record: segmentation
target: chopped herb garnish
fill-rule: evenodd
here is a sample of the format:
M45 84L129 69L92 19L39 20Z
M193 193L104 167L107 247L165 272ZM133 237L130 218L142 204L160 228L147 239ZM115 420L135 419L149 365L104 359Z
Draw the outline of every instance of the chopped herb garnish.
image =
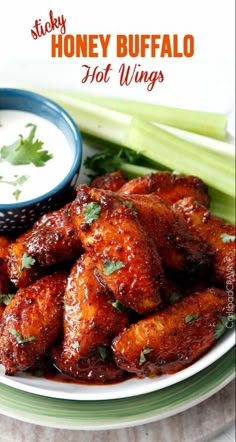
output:
M17 189L11 194L15 197L16 202L17 200L18 202L21 192L21 190Z
M124 202L123 204L128 207L131 208L134 214L137 214L137 210L133 203L129 201L124 201Z
M170 304L172 304L180 300L181 298L182 300L182 295L181 295L177 293L172 293L168 300Z
M14 294L0 294L0 304L3 304L7 306L10 302L14 296Z
M24 268L28 269L30 268L35 264L36 260L33 258L29 256L25 253L24 253L22 257L21 270L26 269Z
M30 123L25 126L31 128L29 135L25 138L21 135L19 135L19 139L12 144L7 146L3 146L0 151L1 157L2 159L7 161L13 165L20 165L33 164L37 167L41 167L45 165L45 163L54 156L47 151L42 149L44 143L41 141L35 138L35 134L37 127L36 125Z
M220 235L221 240L222 238L223 243L235 242L234 241L236 240L236 236L227 234L228 233L224 233Z
M105 173L109 173L118 170L122 170L123 163L130 164L135 164L143 162L143 159L141 154L132 150L128 148L121 148L115 155L113 151L106 149L90 157L87 157L84 163L85 167L90 170L94 171L97 176L101 175Z
M34 336L29 337L24 339L21 334L14 329L9 329L10 333L16 337L18 343L21 344L33 341L36 339Z
M119 303L121 302L117 300L112 302L111 301L112 306L120 312L123 312L127 310L125 306L121 303Z
M119 261L110 260L106 260L104 263L103 272L105 275L109 275L118 270L126 266L124 264L122 261L118 260Z
M29 176L27 175L17 176L19 175L14 175L14 177L15 179L10 181L8 180L4 180L2 175L1 177L0 175L0 183L8 184L13 186L22 185L28 180Z
M185 318L185 323L189 323L198 319L199 318L199 314L189 314L191 315L187 315Z
M100 356L103 361L105 361L107 357L107 350L106 348L102 346L98 346L97 349Z
M140 353L139 365L142 365L146 360L145 354L146 355L152 352L153 350L154 349L146 348Z
M101 211L101 206L96 202L91 202L85 205L83 209L83 213L85 217L86 222L90 224L97 220L99 215Z
M80 347L80 343L78 341L72 344L72 348L77 349Z
M226 316L221 318L219 322L216 325L215 331L214 334L215 339L219 339L226 331L228 327L228 326L231 322L236 320L236 314L231 314L233 315Z

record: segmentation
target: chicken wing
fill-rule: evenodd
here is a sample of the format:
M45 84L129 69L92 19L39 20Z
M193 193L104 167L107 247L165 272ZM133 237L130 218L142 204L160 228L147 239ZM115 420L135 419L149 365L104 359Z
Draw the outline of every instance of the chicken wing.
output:
M115 192L116 192L125 184L127 180L126 179L121 171L116 171L114 172L108 173L104 175L97 177L91 182L90 186L93 187L101 189L108 190Z
M155 242L156 246L165 268L175 272L179 272L180 277L182 274L190 276L199 277L205 276L208 271L211 260L209 249L205 242L200 241L197 235L190 233L187 227L186 222L173 211L170 205L163 200L156 194L148 195L119 195L119 199L125 204L129 204L137 211L138 217L148 234Z
M120 188L119 193L132 194L147 194L155 192L162 198L170 204L172 204L181 199L188 197L192 197L201 204L207 207L209 206L208 188L199 178L192 176L186 176L177 174L173 174L169 172L158 172L134 179L124 184L122 188Z
M224 291L214 288L204 291L195 293L186 297L162 311L152 315L132 325L126 330L113 340L112 346L115 360L118 366L123 369L141 376L150 376L163 373L168 374L174 373L190 365L210 348L215 342L217 338L217 327L221 322L221 318L227 316L227 297Z
M0 236L0 322L1 324L1 319L4 311L5 309L4 299L10 292L10 288L9 281L7 273L7 264L6 259L7 261L8 248L11 243L10 239L4 236Z
M5 303L9 294L10 294L9 286L9 282L6 274L0 271L0 325L1 323L1 319L6 306Z
M6 308L3 314L0 341L0 359L5 367L6 374L13 375L19 370L26 370L35 364L38 358L45 353L47 349L57 337L62 328L63 316L63 297L67 279L67 274L63 273L55 273L41 279L34 284L26 288L19 290Z
M73 259L81 253L81 244L72 226L69 215L69 204L59 210L52 212L42 216L27 233L20 235L14 243L9 247L8 264L8 272L11 280L14 285L19 288L24 287L32 283L48 271L47 267ZM31 258L30 265L26 266L22 265L22 261L24 256Z
M87 357L96 349L100 346L107 346L111 344L112 338L121 332L128 324L128 314L121 308L117 307L112 295L101 281L101 277L95 267L92 258L88 255L83 255L74 266L69 277L64 299L64 334L62 344L62 353L61 360L72 362L76 362L83 358Z
M113 292L115 299L119 300L122 304L133 309L139 313L143 314L155 309L160 303L159 291L164 278L160 260L155 245L147 236L132 208L124 204L115 194L81 185L77 190L77 197L71 206L71 218L81 240L84 249L92 255L99 273L109 289Z
M193 234L198 235L202 243L208 244L213 252L212 280L227 289L231 290L236 288L235 265L235 243L236 237L235 226L228 224L217 218L211 215L210 211L203 207L191 198L186 198L176 203L172 208L180 215L184 217L189 229Z
M8 253L8 247L9 247L11 243L10 239L9 239L5 236L0 235L0 271L5 272L7 267L6 264L7 257Z
M117 367L111 355L109 355L109 359L104 360L104 354L102 358L98 353L97 353L87 358L82 359L77 362L72 363L67 360L65 360L58 347L54 346L52 349L51 355L55 365L61 372L81 381L88 383L103 384L107 384L112 382L116 382L122 380L125 376L125 372L121 369Z

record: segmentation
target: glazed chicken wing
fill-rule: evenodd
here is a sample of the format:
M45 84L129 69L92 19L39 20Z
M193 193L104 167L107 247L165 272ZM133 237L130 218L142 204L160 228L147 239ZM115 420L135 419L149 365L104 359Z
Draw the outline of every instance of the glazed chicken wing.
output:
M8 271L11 280L14 285L19 288L27 286L36 280L46 272L46 267L70 260L79 255L81 251L81 244L74 230L69 217L69 204L58 211L57 210L42 216L26 234L20 235L14 243L9 247L8 264ZM30 266L26 267L22 266L23 255L32 258Z
M87 357L100 346L107 346L111 344L112 338L122 331L128 324L128 317L127 312L123 312L118 310L113 302L114 300L107 288L101 280L101 278L96 269L93 261L89 255L83 255L74 266L69 277L64 299L64 334L62 344L62 358L73 363Z
M163 311L152 315L132 325L126 330L113 340L113 351L116 363L121 368L130 372L142 376L150 376L163 373L168 374L174 373L190 365L210 348L215 342L217 338L216 329L222 317L227 316L227 295L220 289L212 288L201 292L197 292L184 298L178 302L170 306Z
M132 208L126 205L114 194L82 185L78 187L76 200L71 204L71 218L81 240L84 249L92 255L99 273L108 287L122 304L133 309L139 313L143 314L155 309L160 303L159 291L163 281L163 273L159 256L154 244L148 237Z
M195 276L204 276L209 269L211 259L209 255L209 249L205 243L199 240L198 236L190 233L187 227L186 222L179 217L165 201L161 199L158 195L152 194L148 195L120 195L119 197L125 204L129 204L137 211L138 217L148 234L154 241L163 263L164 267L173 271Z
M9 239L5 236L0 235L0 271L5 272L6 270L6 263L8 252L8 247L9 247L11 243L10 239Z
M108 173L104 175L97 177L92 181L90 186L93 187L106 190L109 190L113 192L117 192L126 182L127 181L121 171L116 171L114 172Z
M7 265L6 261L8 252L8 248L11 243L11 242L8 238L4 236L0 236L0 322L1 324L1 319L5 308L4 299L6 294L7 296L10 292L9 285L9 281L7 273Z
M34 284L25 288L19 290L6 308L3 314L0 341L0 359L5 367L6 374L13 375L19 370L25 370L33 366L57 337L62 328L63 316L63 298L67 277L66 273L55 273L41 279Z
M225 288L228 284L228 289L231 290L236 288L235 268L235 241L236 237L235 226L228 224L221 220L211 215L210 211L203 207L191 198L187 198L180 201L173 206L175 211L184 217L189 229L193 234L198 235L202 243L208 244L211 248L213 252L213 263L212 280Z
M175 174L168 172L158 172L134 179L126 183L119 191L120 193L124 193L128 195L133 194L144 194L157 193L162 198L170 204L172 204L181 199L188 197L192 197L201 204L208 207L209 203L209 199L207 186L199 178L192 176L187 176Z
M123 370L117 367L111 355L104 354L101 350L102 357L97 353L88 357L88 358L81 359L77 362L72 362L65 359L59 348L55 346L52 349L51 355L55 365L61 372L81 381L88 383L105 384L122 380L126 376Z

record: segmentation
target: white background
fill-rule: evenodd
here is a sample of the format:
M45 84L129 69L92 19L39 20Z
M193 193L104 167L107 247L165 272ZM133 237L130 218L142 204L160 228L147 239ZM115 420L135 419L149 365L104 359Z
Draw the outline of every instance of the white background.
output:
M196 109L231 113L234 107L234 80L235 76L234 37L234 0L121 0L117 1L107 0L61 0L41 1L21 0L0 0L0 86L35 86L43 88L67 88L119 96L132 97L136 99ZM84 34L111 33L114 39L110 41L108 58L90 59L72 58L52 59L50 55L51 39L50 34L33 41L30 31L36 19L41 18L42 23L48 20L50 8L55 16L63 14L66 19L66 32L72 34ZM150 34L177 33L180 37L189 33L195 36L195 57L179 59L162 58L115 59L115 34L127 33ZM157 83L152 91L148 92L145 84L133 84L128 87L119 85L118 68L122 62L133 65L139 62L144 70L163 70L165 77L164 83ZM113 74L108 84L81 84L85 72L82 64L98 65L103 69L108 63L112 63Z

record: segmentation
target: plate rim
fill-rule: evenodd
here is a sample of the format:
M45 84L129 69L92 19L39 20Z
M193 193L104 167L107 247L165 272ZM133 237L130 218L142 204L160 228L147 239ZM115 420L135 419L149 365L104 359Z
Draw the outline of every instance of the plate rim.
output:
M162 407L160 412L157 408L134 415L132 419L123 419L119 416L112 417L112 422L108 421L104 423L104 419L102 422L88 425L76 420L73 423L64 421L62 417L43 415L48 417L43 420L43 426L53 428L73 430L86 430L93 431L125 428L149 423L169 417L184 411L204 401L219 391L235 378L234 358L234 350L233 348L213 364L204 370L208 377L206 384L204 382L205 393L200 393L199 388L192 393L195 397L186 399L186 388L183 388L182 397L182 403L177 406L167 408L167 406ZM42 425L42 417L38 413L32 414L32 409L25 414L25 411L21 411L19 416L14 409L3 409L1 402L1 389L2 387L13 394L14 398L14 391L27 398L27 396L36 401L39 396L12 388L5 385L0 386L0 413L6 416L28 423L38 425ZM75 404L92 403L89 401L73 401L60 399L48 398L40 396L42 402L49 400L50 403L65 403L65 409L67 404ZM135 399L136 397L110 401L105 401L111 408L113 403L121 402L123 404L128 401ZM192 387L191 386L191 377L178 384L188 388ZM201 389L203 388L202 377L198 372L193 378L200 378L199 382ZM158 398L158 391L142 395L142 396L147 398L154 395ZM211 375L217 369L221 380L215 380L215 377ZM221 364L228 364L226 369L227 373L221 370ZM162 390L175 389L177 385L173 385ZM99 408L99 403L104 403L104 401L96 401ZM77 416L78 420L82 416ZM115 418L119 422L114 422ZM211 379L211 385L208 384Z
M222 348L219 353L214 345L209 352L204 355L188 367L172 375L167 378L168 385L165 385L165 382L156 388L155 384L140 384L140 387L133 391L125 393L126 389L118 390L116 391L110 390L111 385L85 385L86 388L91 388L91 392L69 392L54 390L55 389L48 390L47 386L43 387L25 384L17 381L22 378L16 376L12 377L0 374L0 382L8 386L18 390L37 395L50 398L78 401L84 400L93 401L99 400L104 401L116 399L123 399L131 397L138 397L142 395L161 390L177 384L186 380L208 368L232 349L235 343L235 329L231 331L229 336L225 335L225 341L220 344ZM75 386L75 388L83 387L83 384L75 383L73 382L67 385ZM102 395L94 393L94 387L98 389L102 388ZM49 380L52 386L61 385L60 382ZM129 386L128 384L129 380L126 380L120 383L114 385L119 385L121 384ZM43 378L32 377L35 381ZM159 378L153 378L153 381L161 379L161 375ZM138 379L138 382L142 382L143 379ZM27 374L30 380L31 376ZM21 376L25 376L23 372ZM103 391L107 388L107 392Z

